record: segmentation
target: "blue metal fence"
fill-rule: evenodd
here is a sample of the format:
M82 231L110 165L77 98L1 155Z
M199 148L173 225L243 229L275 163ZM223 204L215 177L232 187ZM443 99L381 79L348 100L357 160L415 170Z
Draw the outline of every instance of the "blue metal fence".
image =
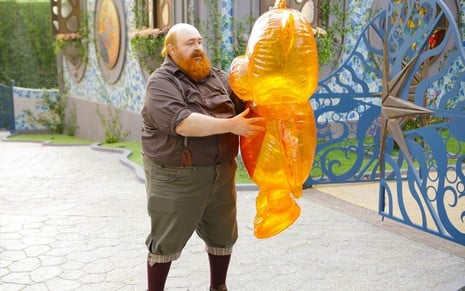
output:
M15 129L14 107L13 98L13 93L14 81L11 81L10 87L5 85L0 84L0 129L5 129L10 131L14 131Z

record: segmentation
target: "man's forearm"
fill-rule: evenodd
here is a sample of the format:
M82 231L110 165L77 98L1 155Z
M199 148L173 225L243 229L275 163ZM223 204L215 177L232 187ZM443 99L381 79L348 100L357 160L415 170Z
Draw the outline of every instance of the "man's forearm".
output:
M224 133L231 132L231 119L225 119L217 118L197 113L192 113L179 124L176 128L177 133L183 136L191 136L198 137L207 136Z

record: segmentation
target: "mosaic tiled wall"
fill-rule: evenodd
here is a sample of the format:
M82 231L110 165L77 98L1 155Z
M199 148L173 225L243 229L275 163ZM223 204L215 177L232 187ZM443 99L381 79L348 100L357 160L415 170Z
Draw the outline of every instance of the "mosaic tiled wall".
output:
M459 0L459 4L461 12L461 23L464 24L465 22L465 0ZM460 27L461 31L462 40L465 40L465 25L463 25Z
M233 37L232 33L233 27L233 12L234 6L232 1L226 0L221 0L221 16L224 21L221 28L222 32L223 41L222 42L222 49L225 55L230 55L232 60L232 54L229 53L233 50Z
M15 117L15 128L17 131L26 130L41 130L46 128L40 125L32 123L28 118L25 112L26 110L30 111L34 116L43 112L47 109L42 102L44 96L48 95L54 98L58 97L58 90L50 90L34 89L18 87L13 87L13 94Z

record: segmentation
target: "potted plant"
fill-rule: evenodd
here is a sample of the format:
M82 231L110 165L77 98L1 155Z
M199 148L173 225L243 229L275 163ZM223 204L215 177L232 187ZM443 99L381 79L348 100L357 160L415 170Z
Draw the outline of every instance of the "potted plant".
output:
M133 32L132 37L130 42L133 51L135 55L138 59L143 70L148 71L146 72L151 73L163 62L164 58L161 55L161 51L163 47L165 37L170 27L167 27L162 29L158 28L151 28L143 27L142 29L138 29Z
M86 55L86 50L84 45L83 40L79 32L75 32L77 33L55 34L54 50L56 54L61 51L64 56L68 59L70 63L76 66L83 60Z

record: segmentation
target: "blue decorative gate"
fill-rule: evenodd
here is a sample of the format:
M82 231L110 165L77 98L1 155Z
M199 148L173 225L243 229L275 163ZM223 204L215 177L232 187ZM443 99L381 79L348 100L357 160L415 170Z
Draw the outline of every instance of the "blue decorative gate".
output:
M377 175L379 151L379 133L380 99L377 95L381 90L381 84L382 72L380 67L379 60L383 53L382 47L372 46L375 42L382 43L384 32L383 24L385 20L385 11L373 18L362 31L356 43L355 48L340 68L319 83L320 89L311 99L317 122L318 142L315 159L311 175L304 186L316 184L355 182L379 179L379 175ZM378 85L370 87L369 83Z
M13 93L14 81L12 81L11 86L7 86L0 83L0 129L6 129L10 131L14 131L15 129L14 107L13 98Z
M465 56L456 20L447 5L442 0L389 1L388 7L372 19L362 32L352 53L338 70L320 83L320 91L311 98L317 120L319 142L312 173L305 185L375 180L380 182L379 199L379 211L381 215L458 243L465 245Z
M385 146L384 161L381 168L380 203L379 210L380 214L461 244L465 246L465 127L465 54L456 21L448 7L443 1L416 1L393 1L387 12L390 18L387 22L385 50L385 55L389 61L385 66L383 84L383 92L406 101L409 114L387 116L385 126L395 142L381 138L381 146ZM394 131L409 123L414 125L412 129L398 135ZM387 168L392 168L391 174L387 175ZM399 148L396 160L396 144ZM382 111L387 111L386 106L382 106ZM440 59L442 62L433 67ZM401 169L406 169L404 174Z

